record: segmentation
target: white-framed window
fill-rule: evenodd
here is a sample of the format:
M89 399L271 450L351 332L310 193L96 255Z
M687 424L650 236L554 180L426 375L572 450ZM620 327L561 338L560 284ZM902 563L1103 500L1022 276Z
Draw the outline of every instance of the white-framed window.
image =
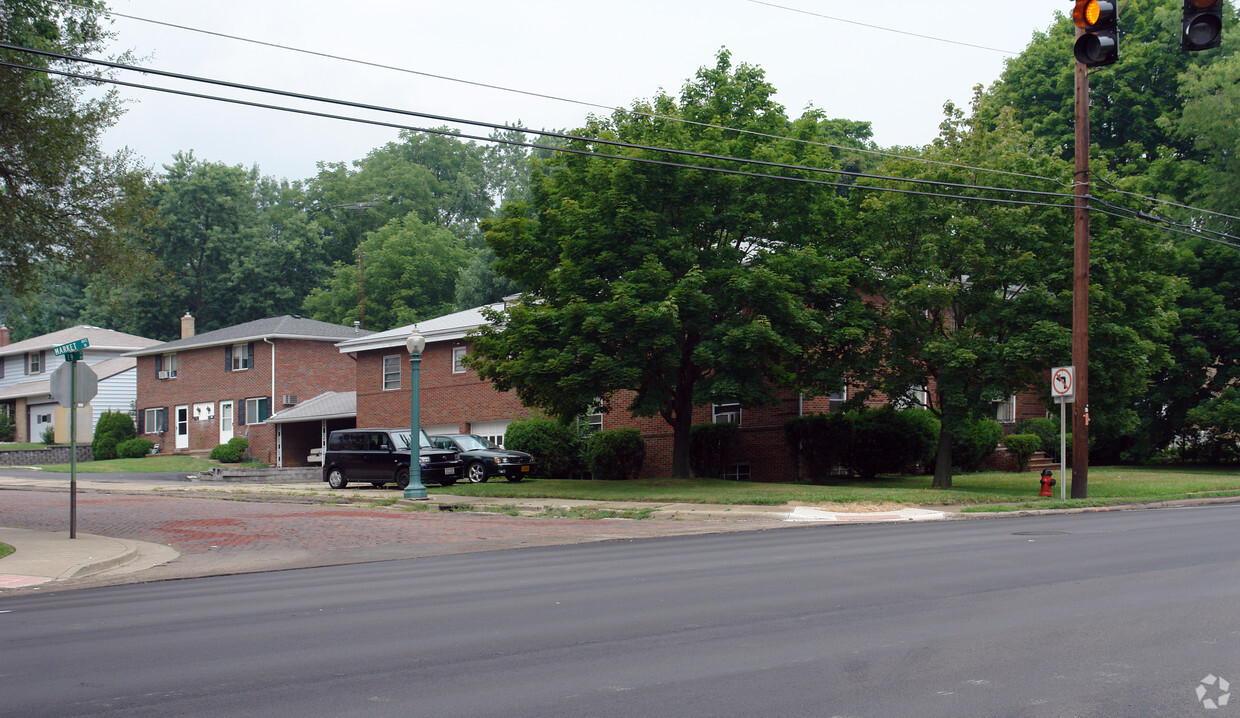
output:
M37 351L35 352L28 352L26 356L26 374L41 374L44 370L44 351Z
M920 408L929 408L929 397L927 389L924 385L911 387L901 396L892 403L897 409Z
M995 402L996 406L996 420L1001 423L1014 423L1016 420L1016 396L1012 395L1009 399Z
M163 407L157 408L149 408L144 410L144 433L151 434L162 433L167 430L167 409Z
M269 401L268 397L246 398L244 407L245 415L245 424L258 424L263 422L270 416Z
M463 360L467 352L467 347L462 346L452 348L452 373L456 374L465 373L466 369Z
M177 375L177 353L167 353L160 356L160 378L175 378Z
M215 404L212 402L208 403L197 403L193 405L192 410L193 419L197 421L210 420L214 419L215 413Z
M383 357L382 372L382 384L383 390L396 390L401 388L401 355L391 355Z
M235 371L248 370L252 365L252 359L250 351L250 347L248 343L232 344L231 351L231 371Z
M49 414L37 414L36 419L36 423L45 424L50 424L52 421L53 414L47 413Z
M730 402L732 403L712 404L712 419L713 423L728 423L741 424L741 406L739 402Z

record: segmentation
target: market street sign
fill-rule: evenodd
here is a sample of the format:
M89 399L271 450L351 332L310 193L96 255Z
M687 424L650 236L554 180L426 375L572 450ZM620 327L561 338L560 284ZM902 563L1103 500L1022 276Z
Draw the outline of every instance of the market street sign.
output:
M54 347L53 351L54 355L59 356L76 352L80 353L84 349L88 347L90 342L84 338L79 340L58 346Z

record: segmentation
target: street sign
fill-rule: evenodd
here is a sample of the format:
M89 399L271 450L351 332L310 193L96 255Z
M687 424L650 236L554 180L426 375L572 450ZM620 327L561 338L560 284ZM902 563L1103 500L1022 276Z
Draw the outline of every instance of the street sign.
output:
M88 340L84 338L79 340L58 346L54 347L53 351L54 355L59 356L75 352L80 352L89 346Z
M87 403L96 396L98 389L98 377L89 366L80 362L70 362L62 365L53 372L50 378L50 392L61 406L72 408L76 398L76 403L81 404ZM76 382L76 397L70 395Z
M1075 386L1075 367L1071 366L1052 368L1051 379L1051 396L1057 402L1073 402Z

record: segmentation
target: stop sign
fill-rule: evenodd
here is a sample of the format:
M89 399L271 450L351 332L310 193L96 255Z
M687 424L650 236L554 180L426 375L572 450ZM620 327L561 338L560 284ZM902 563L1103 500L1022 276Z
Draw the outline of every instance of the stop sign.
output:
M64 364L53 372L50 378L50 393L61 406L72 408L75 399L77 404L83 404L88 402L96 396L98 388L98 377L84 362L72 361ZM71 395L71 384L76 378L76 397Z

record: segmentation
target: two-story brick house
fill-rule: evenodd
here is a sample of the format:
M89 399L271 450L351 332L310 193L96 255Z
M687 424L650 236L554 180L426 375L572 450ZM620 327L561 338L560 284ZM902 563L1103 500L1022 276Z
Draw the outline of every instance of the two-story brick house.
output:
M137 359L137 422L139 435L157 442L160 453L205 452L237 435L248 438L252 457L283 466L287 457L298 457L292 464L304 464L308 447L319 445L308 439L294 450L282 451L283 426L265 421L274 413L325 393L352 393L357 373L352 357L335 349L336 342L369 334L363 330L287 315L263 319L196 335L192 316L182 317L182 338L128 353Z
M89 402L91 423L79 432L89 435L95 422L104 411L132 412L136 396L136 361L124 355L128 352L158 344L157 340L87 325L80 325L13 343L9 341L10 329L0 324L0 411L14 418L17 442L38 441L47 428L54 427L68 439L68 409L59 406L50 393L50 376L65 361L53 354L54 347L85 339L89 346L83 351L81 361L90 367L99 380L96 396Z

